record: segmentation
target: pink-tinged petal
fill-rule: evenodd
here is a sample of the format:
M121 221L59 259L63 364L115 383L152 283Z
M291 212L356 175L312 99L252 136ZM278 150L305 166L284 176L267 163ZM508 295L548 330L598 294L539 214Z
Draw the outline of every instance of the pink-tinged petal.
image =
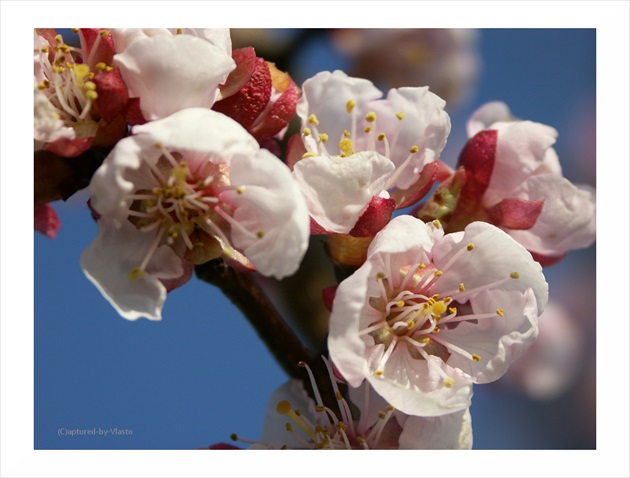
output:
M182 261L183 274L180 277L168 279L160 279L165 288L167 293L183 285L188 282L191 278L194 270L194 266L190 262Z
M492 124L499 122L508 122L513 121L512 115L507 105L502 102L489 102L477 109L471 116L467 124L467 133L469 138L471 138L481 131L491 129Z
M149 120L159 119L186 108L195 107L211 107L218 93L218 85L224 82L228 74L235 66L234 60L220 49L206 41L189 35L160 35L132 42L123 52L115 55L114 62L120 69L131 96L139 97L143 116Z
M79 138L60 138L53 142L46 144L44 148L45 150L62 157L75 157L88 150L94 141L94 137L81 137Z
M127 88L118 69L113 69L109 71L102 70L97 72L92 80L96 85L98 96L96 103L99 115L107 122L111 121L126 109L129 98Z
M394 168L393 163L376 152L358 152L347 157L333 156L318 156L305 158L295 164L293 174L306 198L310 215L326 230L339 233L347 233L354 227L361 214L365 211L373 197L380 194Z
M548 299L548 286L539 264L533 261L530 253L520 244L499 228L484 222L473 222L467 226L464 232L446 235L434 245L432 252L434 264L444 272L435 283L443 291L458 290L460 283L464 284L466 290L453 297L460 302L469 299L481 288L487 288L491 284L501 282L495 287L504 290L516 290L524 293L528 288L533 289L537 302L537 311L541 314ZM457 255L454 262L449 261ZM473 247L469 248L470 243Z
M377 133L385 133L390 145L390 152L389 157L397 168L395 182L389 186L394 185L401 189L408 189L416 182L417 176L422 170L425 165L438 159L446 143L451 127L450 118L444 110L445 101L430 91L428 87L406 88L391 89L385 99L371 102L366 106L367 110L376 113L376 119L373 126ZM419 149L416 153L410 154L411 147ZM362 149L360 141L355 149ZM405 116L401 119L397 118L400 113Z
M248 82L256 67L257 59L255 51L253 47L247 47L232 51L232 57L235 62L236 66L234 70L230 72L225 82L219 86L221 100L231 96L236 93Z
M374 196L370 202L367 208L361 215L355 225L348 234L355 237L373 237L388 224L396 208L396 203L394 199Z
M124 114L125 121L131 126L137 125L141 125L147 122L146 118L143 116L142 111L140 107L140 99L136 97L134 98L130 98L125 109Z
M143 317L153 320L161 320L161 311L166 295L166 288L159 279L172 279L180 277L184 272L181 261L169 246L160 246L153 254L144 274L135 280L129 279L130 272L139 265L146 253L151 249L156 236L138 230L129 222L123 223L119 228L102 218L99 224L99 233L96 238L81 255L81 266L85 274L122 317L133 320Z
M288 166L292 172L296 163L302 159L304 154L307 152L303 142L300 135L296 133L289 138L287 146L286 161L287 166Z
M497 123L494 128L498 130L496 145L496 151L494 165L491 178L484 196L484 202L488 207L504 198L514 196L510 193L517 188L529 177L544 164L547 157L547 151L555 142L558 134L556 130L543 124L525 121L510 123Z
M237 155L232 160L230 180L235 189L230 189L221 193L218 198L235 206L233 218L237 225L232 224L231 235L234 245L243 251L247 257L261 274L279 279L293 274L298 268L307 248L310 231L309 218L306 204L287 166L266 150L259 150L256 155Z
M468 141L464 147L459 157L458 166L463 167L466 172L466 182L461 194L461 202L479 202L486 190L491 180L495 163L498 134L496 130L485 130L477 134Z
M467 409L445 415L434 417L426 417L410 416L406 418L399 440L399 449L430 450L472 449L473 439L470 409Z
M541 255L552 256L560 256L569 250L589 247L595 241L596 231L596 202L594 189L588 186L576 186L565 178L551 174L531 177L524 185L519 195L529 199L544 198L545 202L541 214L533 227L525 231L509 231L510 235L529 250Z
M411 185L408 189L394 189L391 193L391 198L396 201L396 209L402 209L410 206L416 203L426 195L431 189L436 181L439 167L439 161L434 161L424 166L415 183Z
M234 119L244 127L249 130L253 123L265 109L271 97L272 87L271 75L269 69L265 60L257 57L254 70L246 84L236 93L214 104L213 109L226 115Z
M487 383L495 381L505 374L510 364L532 344L538 335L538 313L536 299L532 290L528 289L523 293L516 291L486 290L471 298L472 314L495 314L493 318L479 319L477 323L462 321L453 329L443 326L436 340L443 340L478 356L478 361L471 360L468 356L452 353L446 363L461 370L472 378L474 383ZM503 317L495 313L498 309L502 311Z
M287 76L286 85L282 85L282 89L280 95L266 112L264 112L251 129L252 134L259 140L277 135L284 129L295 114L297 104L300 97L300 90L291 78Z
M56 236L60 227L60 221L58 216L50 204L40 204L34 206L34 229L49 238L53 240Z
M523 230L530 229L536 222L542 211L544 202L543 200L536 201L513 198L506 198L487 210L488 215L494 224L503 228Z
M101 35L103 29L89 28L81 28L79 32L85 63L89 58L89 66L92 71L98 63L104 63L107 65L111 65L116 52L111 34ZM96 50L93 49L96 44Z

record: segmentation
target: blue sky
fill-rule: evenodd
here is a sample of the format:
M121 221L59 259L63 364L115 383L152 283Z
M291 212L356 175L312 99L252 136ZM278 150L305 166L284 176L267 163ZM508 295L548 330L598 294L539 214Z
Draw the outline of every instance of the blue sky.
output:
M260 434L269 395L287 379L245 319L216 289L195 279L168 295L161 322L129 321L121 318L80 271L79 256L96 235L97 228L85 206L86 194L81 192L66 202L54 204L63 224L54 241L35 233L34 263L35 365L35 449L192 449L227 440L232 432L255 440ZM531 30L495 29L481 31L480 44L483 68L475 93L468 103L452 113L453 129L443 158L453 165L465 136L465 120L471 112L486 101L505 100L516 116L554 126L560 132L556 149L568 179L595 185L594 139L596 34L594 29ZM472 411L476 448L593 448L595 444L595 420L587 414L594 411L594 352L590 363L584 363L584 377L561 400L550 403L534 403L501 386L476 387ZM569 302L574 298L566 282L583 275L589 276L592 311L579 307L589 317L580 318L594 334L595 290L595 254L594 248L570 254L564 262L548 270L551 294ZM332 56L325 45L314 45L309 65L315 71L340 67L340 59ZM130 430L126 435L67 436L63 429ZM520 424L519 433L506 424Z

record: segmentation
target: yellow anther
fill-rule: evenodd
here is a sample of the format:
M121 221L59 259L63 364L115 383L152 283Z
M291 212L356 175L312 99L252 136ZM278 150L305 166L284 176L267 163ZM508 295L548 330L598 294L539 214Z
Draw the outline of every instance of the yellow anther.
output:
M451 314L457 314L457 308L453 307L451 307L448 309Z
M443 275L443 271L439 270L437 270L434 275L437 277L439 277Z
M230 436L231 440L236 441L238 441L238 437L236 433L232 433Z
M291 424L289 423L285 423L285 428L288 432L292 432L293 430L293 428Z
M371 132L372 128L370 126L366 126L368 127L365 127L363 131L367 134L369 134Z
M418 152L419 150L418 146L415 145L411 147L409 151L412 154L414 154Z
M291 410L291 406L289 402L285 400L283 400L278 403L276 408L277 412L284 415L288 414Z
M443 380L443 383L444 387L448 388L452 388L455 382L455 380L451 377L447 377L447 378Z
M510 275L511 278L514 279L518 279L520 276L518 272L512 272Z
M472 251L474 248L475 247L473 243L469 243L467 246L467 250L470 251Z
M353 147L353 143L351 139L347 138L343 138L339 143L339 147L341 152L343 156L348 156L352 154L354 152L352 148Z
M431 340L430 337L423 337L425 338L421 339L421 342L425 344L428 344L430 341Z
M342 400L343 398L343 396L342 396L340 391L337 391L335 395L337 400Z
M176 30L176 34L179 35L183 33L183 30L181 28L177 28Z
M79 31L79 29L77 28L73 28L70 30L74 33L78 33Z
M370 112L366 114L365 119L367 122L371 123L375 121L376 119L376 115L374 112Z
M346 109L348 113L352 113L353 110L356 105L356 101L354 99L350 99L346 104Z
M396 304L396 306L400 308L404 306L405 305L405 301L401 300L399 300Z
M397 114L396 112L396 117L400 120L404 119L405 115L403 112L398 112Z
M440 229L442 227L441 222L437 219L436 219L432 221L433 225L437 228Z
M431 332L434 334L436 334L440 332L442 330L438 327L434 327L436 328Z
M102 62L100 62L95 65L95 67L96 69L101 71L105 70L107 66L106 63Z
M328 140L328 135L324 133L320 133L322 134L319 134L319 138L322 143L326 143Z
M39 50L43 53L48 53L49 51L49 50L48 46L44 46Z
M385 133L380 133L377 138L379 142L380 141L384 141L384 140L386 137Z
M99 34L101 37L105 37L105 36L109 35L109 31L105 29L104 29L100 31Z
M84 85L84 89L90 91L95 91L96 89L96 85L94 82L90 81L86 81Z
M263 230L259 230L258 232L257 230L256 236L259 238L263 238L265 234Z
M480 356L476 354L472 354L472 360L475 362L479 362L481 360Z
M73 70L75 76L78 82L81 83L85 77L89 74L90 70L89 71L89 66L85 64L77 64Z
M391 405L389 403L386 407L386 410L389 411L393 411L396 409Z
M465 288L464 283L460 283L459 286L459 290L460 292L464 292L465 290Z
M384 420L386 417L386 413L382 411L381 411L377 414L379 415L379 419Z
M311 135L311 129L307 127L306 127L302 130L302 134L305 136L307 136Z
M303 158L313 157L317 155L316 154L312 152L307 152L302 155L302 159Z
M351 136L351 132L347 130L344 130L343 135L345 137L349 137Z
M62 42L63 44L63 40L61 35L59 34L55 36L55 40L56 42L61 44Z
M134 282L144 275L145 271L139 267L134 267L128 272L128 277L130 281Z
M411 320L407 323L407 329L410 330L414 328L416 324L415 321Z
M422 262L421 262L418 267L422 269L426 268L426 264Z
M245 191L245 186L239 186L235 188L235 189L238 194L243 194Z
M504 317L504 311L501 309L497 309L496 311L497 315L501 316L499 317Z
M60 48L63 53L67 53L71 50L70 49L67 44L66 46L65 43L63 46L62 44Z
M381 376L385 373L383 371L379 369L380 370L377 370L373 373L377 376Z
M324 406L316 405L315 407L315 411L317 412L321 412L325 411L325 407Z
M437 302L433 305L433 313L436 314L440 314L444 313L447 309L447 307L444 301L442 300Z
M307 121L309 124L318 125L319 123L319 122L315 114L311 114L308 118Z
M87 91L85 94L86 98L93 101L97 99L98 97L98 95L96 91Z
M306 362L302 361L299 361L297 365L300 367L304 368L305 366L306 368Z
M228 258L233 258L233 253L231 249L229 248L224 248L222 252Z
M379 272L376 274L376 278L379 279L385 279L386 277L385 273L381 272Z

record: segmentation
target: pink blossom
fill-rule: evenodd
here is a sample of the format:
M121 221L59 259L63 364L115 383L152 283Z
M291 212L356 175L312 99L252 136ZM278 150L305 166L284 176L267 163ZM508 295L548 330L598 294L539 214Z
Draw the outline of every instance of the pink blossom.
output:
M98 237L82 255L82 267L88 276L122 316L132 319L142 316L158 320L167 289L164 282L180 284L182 275L190 271L189 264L200 264L221 256L234 265L257 270L263 275L281 278L296 272L308 244L309 225L306 206L286 166L268 151L260 149L255 139L232 119L206 108L191 108L143 125L133 127L132 135L120 141L93 176L90 188L92 208L100 215Z
M427 224L410 216L401 216L393 219L374 239L368 250L366 262L337 288L330 319L329 349L332 361L351 386L358 387L365 379L390 404L408 415L439 416L465 409L470 405L473 383L489 383L501 377L515 358L532 343L538 333L537 318L542 313L548 297L548 287L539 265L523 247L495 226L481 222L473 222L462 232L445 235L439 224Z

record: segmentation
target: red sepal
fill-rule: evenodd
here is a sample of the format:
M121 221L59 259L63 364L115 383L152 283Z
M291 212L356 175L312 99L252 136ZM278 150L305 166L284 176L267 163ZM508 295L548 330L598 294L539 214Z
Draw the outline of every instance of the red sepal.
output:
M60 227L60 219L50 204L40 204L34 206L34 229L49 238L53 240L56 236Z
M62 157L75 157L88 150L91 146L94 140L94 137L84 137L72 139L61 138L51 143L46 144L44 148L45 150Z
M355 237L373 237L390 222L392 215L396 208L396 200L389 198L385 198L373 196L367 208L362 214L353 228L348 234Z
M338 285L333 285L335 286L330 286L322 289L322 297L325 306L329 312L332 311L332 308L336 292Z
M510 229L523 230L530 229L536 222L542 211L544 200L535 201L513 198L506 198L494 206L486 209L489 217L495 225Z
M124 112L127 106L129 99L128 90L118 69L115 68L109 71L99 71L94 75L93 82L95 83L98 96L96 100L96 104L99 114L104 120L108 122L112 121L115 117Z
M400 209L411 206L416 203L428 193L437 179L439 168L440 170L438 161L434 161L424 166L417 180L412 186L407 189L396 189L392 191L391 196L397 203L396 209Z

